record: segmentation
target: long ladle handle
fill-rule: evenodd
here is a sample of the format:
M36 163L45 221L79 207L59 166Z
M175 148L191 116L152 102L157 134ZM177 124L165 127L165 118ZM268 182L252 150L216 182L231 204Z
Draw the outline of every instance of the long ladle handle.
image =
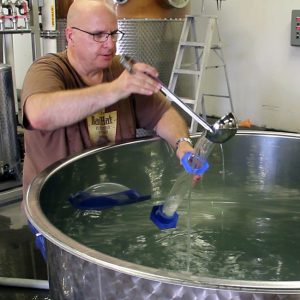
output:
M170 100L174 102L182 109L188 114L199 124L205 129L212 133L214 133L214 131L210 124L208 123L198 115L188 106L178 97L165 86L158 78L153 78L156 80L161 84L161 90ZM132 73L132 65L135 61L133 59L126 55L121 55L120 61L122 65L126 68L128 72Z
M205 129L212 133L214 133L214 131L210 125L203 119L198 115L188 106L178 97L174 94L161 82L160 81L161 86L161 90L170 100L174 102L187 113L198 123Z

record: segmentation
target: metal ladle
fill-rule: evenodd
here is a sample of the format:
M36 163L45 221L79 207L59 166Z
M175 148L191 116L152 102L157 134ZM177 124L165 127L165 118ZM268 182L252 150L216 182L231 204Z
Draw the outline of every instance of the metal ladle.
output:
M220 119L212 125L211 125L205 120L198 115L178 97L172 92L158 79L154 78L156 80L161 84L161 90L170 100L174 102L182 109L188 114L199 124L205 129L207 130L206 137L209 140L214 143L224 143L235 135L237 131L238 126L235 118L233 114L229 113ZM135 62L133 59L126 55L121 55L120 62L129 73L131 73L133 65Z

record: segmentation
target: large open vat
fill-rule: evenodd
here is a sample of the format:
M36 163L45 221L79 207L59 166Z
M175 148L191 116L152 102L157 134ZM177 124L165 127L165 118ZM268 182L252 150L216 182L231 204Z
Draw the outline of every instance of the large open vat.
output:
M298 299L300 292L300 273L299 238L300 212L299 208L300 190L300 135L270 132L239 131L237 135L221 147L216 146L209 158L210 166L189 204L184 200L179 211L179 223L175 236L186 236L178 241L186 240L187 222L192 229L192 238L197 239L200 255L194 253L192 259L185 255L189 248L184 246L179 257L173 257L178 243L176 239L166 246L165 231L159 231L149 220L150 208L154 204L165 199L175 180L182 170L172 149L161 139L148 139L96 149L57 163L40 174L31 185L26 200L26 212L33 225L46 237L50 287L53 299L131 299L185 299ZM132 206L129 217L130 229L123 223L118 224L118 219L129 206L105 211L106 219L100 214L75 212L67 200L70 194L100 182L117 182L129 187L138 189L140 193L153 195L142 208ZM135 245L136 240L149 238L161 235L164 247L156 248L152 258L148 248ZM80 240L91 234L101 240L97 233L106 231L110 232L104 240L109 240L110 247L94 247ZM168 266L168 260L179 260L179 269ZM135 238L127 240L121 239L129 231L135 232ZM199 270L190 270L196 260L200 260ZM78 215L86 220L78 225L76 219ZM73 229L81 236L69 235L69 229ZM126 254L129 247L133 252L129 259ZM109 231L112 226L118 226L119 230ZM135 210L141 219L135 220ZM113 219L112 223L105 223L107 219Z

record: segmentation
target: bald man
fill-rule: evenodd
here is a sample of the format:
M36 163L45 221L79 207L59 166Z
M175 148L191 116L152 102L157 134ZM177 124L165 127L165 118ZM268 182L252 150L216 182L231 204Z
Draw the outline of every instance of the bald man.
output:
M29 184L36 175L51 164L70 155L78 154L84 150L93 147L135 139L136 128L154 129L158 135L178 149L176 153L179 159L188 151L193 151L192 145L185 138L189 136L187 127L184 121L159 91L161 85L152 78L158 76L156 69L144 63L135 63L131 74L124 69L115 55L117 41L123 37L124 33L118 30L117 18L114 9L104 1L86 0L76 0L69 8L65 33L68 45L67 50L59 53L46 55L33 63L26 74L21 95L25 145L25 154L23 174L23 191L26 192Z

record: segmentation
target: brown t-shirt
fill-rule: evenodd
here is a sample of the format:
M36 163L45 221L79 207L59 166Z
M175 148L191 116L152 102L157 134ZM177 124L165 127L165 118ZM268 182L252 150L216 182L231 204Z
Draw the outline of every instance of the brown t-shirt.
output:
M170 106L169 102L159 94L152 96L131 95L130 97L121 100L104 110L77 123L66 127L51 131L39 130L32 130L24 112L22 114L23 118L25 147L25 155L23 173L23 190L25 193L33 178L40 172L53 163L70 155L78 154L84 150L92 147L105 145L109 142L119 142L134 139L136 132L136 128L153 129L163 114L167 111ZM66 51L56 54L50 54L34 62L27 72L24 82L21 97L22 109L27 98L32 95L38 93L43 93L81 88L87 87L75 70L70 64L67 58ZM124 69L116 57L110 67L104 71L104 75L103 82L109 82L115 79L122 73Z

